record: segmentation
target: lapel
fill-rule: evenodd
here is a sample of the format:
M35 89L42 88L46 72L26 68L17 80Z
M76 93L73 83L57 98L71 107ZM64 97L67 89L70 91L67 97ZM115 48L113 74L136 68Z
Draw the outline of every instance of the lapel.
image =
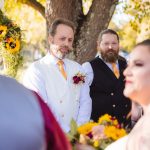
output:
M119 58L118 61L119 65L119 69L120 75L119 79L123 80L124 79L123 72L125 70L127 63L126 65L126 61Z
M103 60L98 57L97 59L100 61L98 61L100 66L101 66L101 70L105 71L104 72L105 75L106 73L106 77L107 76L111 79L113 80L118 78L116 78L116 77L112 71L107 65L108 64L105 64Z
M126 61L122 60L119 56L118 63L119 67L119 71L120 75L118 79L116 77L112 71L107 65L108 64L105 64L103 60L101 58L97 57L96 59L97 59L99 64L101 67L101 68L105 73L106 74L111 78L109 79L114 79L112 80L116 79L114 80L119 80L124 78L123 73L124 70L126 66Z
M67 80L65 80L67 83L70 82L71 78L71 74L70 70L71 72L70 67L66 59L65 60L65 69L67 76Z
M61 81L65 84L67 84L68 78L68 70L66 69L67 63L63 62L65 63L65 70L67 74L67 79L65 79L59 70L57 64L55 63L55 59L50 53L46 53L48 54L40 60L45 64L43 65L45 65L50 69L48 69L50 73L50 75L52 75L57 78L59 77Z

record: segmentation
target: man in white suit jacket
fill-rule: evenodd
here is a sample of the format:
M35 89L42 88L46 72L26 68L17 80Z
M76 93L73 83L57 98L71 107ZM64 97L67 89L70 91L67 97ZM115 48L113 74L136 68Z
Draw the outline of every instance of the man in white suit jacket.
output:
M82 81L74 83L73 77L80 73L85 75L80 64L71 60L65 58L66 55L72 50L72 46L74 38L74 33L75 31L73 23L67 20L63 19L56 19L52 24L49 33L49 37L50 49L45 57L44 57L38 61L34 62L28 69L24 77L23 83L27 87L37 92L46 102L53 112L57 120L66 133L69 131L70 122L72 118L76 121L79 125L89 121L91 113L91 99L89 95L89 88L85 77L84 81L86 82ZM58 61L63 61L61 68L57 65ZM80 76L78 79L81 80ZM62 67L63 69L63 74L62 71Z

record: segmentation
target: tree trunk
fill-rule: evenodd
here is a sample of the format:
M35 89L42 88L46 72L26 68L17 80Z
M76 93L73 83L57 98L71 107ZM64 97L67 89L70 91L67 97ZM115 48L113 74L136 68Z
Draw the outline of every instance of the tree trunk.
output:
M50 25L55 18L61 17L66 18L74 22L76 26L76 32L74 44L74 53L70 56L74 59L80 63L82 63L91 59L95 57L96 51L96 43L98 35L100 31L107 28L115 9L118 0L93 0L92 5L87 15L84 15L82 11L82 0L47 0L46 9L46 15L47 27L49 28Z

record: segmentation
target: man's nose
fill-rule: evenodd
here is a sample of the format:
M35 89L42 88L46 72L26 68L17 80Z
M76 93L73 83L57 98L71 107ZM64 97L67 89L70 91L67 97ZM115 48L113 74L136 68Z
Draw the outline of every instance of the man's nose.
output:
M65 45L68 46L69 46L69 41L67 40L65 40Z
M112 45L110 43L108 46L109 49L112 49Z

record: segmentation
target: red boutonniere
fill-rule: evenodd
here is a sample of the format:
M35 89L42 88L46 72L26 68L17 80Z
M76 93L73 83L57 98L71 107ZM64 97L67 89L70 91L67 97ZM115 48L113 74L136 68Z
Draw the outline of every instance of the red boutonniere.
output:
M78 73L74 76L73 77L73 83L76 84L85 83L85 75L81 74L82 73Z

